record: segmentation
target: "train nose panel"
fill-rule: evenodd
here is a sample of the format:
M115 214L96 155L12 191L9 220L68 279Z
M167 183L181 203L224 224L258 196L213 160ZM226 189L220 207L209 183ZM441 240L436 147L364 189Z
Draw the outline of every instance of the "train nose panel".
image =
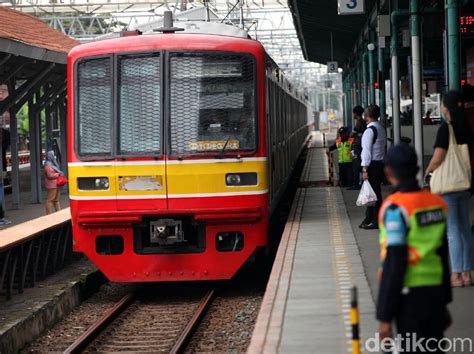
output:
M163 161L156 161L152 163L149 160L140 165L136 163L116 164L116 171L117 195L117 206L118 210L136 210L163 209L167 209L166 180L166 167ZM129 202L133 199L133 203Z

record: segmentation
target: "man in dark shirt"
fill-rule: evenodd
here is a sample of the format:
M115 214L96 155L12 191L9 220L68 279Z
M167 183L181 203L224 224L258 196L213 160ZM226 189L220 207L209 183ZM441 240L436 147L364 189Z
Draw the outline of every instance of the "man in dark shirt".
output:
M353 185L348 190L356 190L360 189L361 160L361 156L362 148L361 141L362 135L366 129L367 125L363 118L364 108L360 106L355 106L353 110L353 115L355 123L352 136L353 138L352 153L353 157L352 162L353 178L352 176Z
M444 330L451 324L447 304L452 301L448 260L448 247L446 235L446 224L447 206L441 197L433 194L427 190L421 190L416 179L418 170L416 151L405 143L391 148L387 155L385 171L387 178L396 188L396 192L386 199L381 209L379 216L382 269L380 275L380 286L377 307L377 318L380 322L379 331L381 339L393 337L392 322L396 322L397 334L402 340L397 352L412 353L425 352L442 353L439 343L444 336ZM418 339L419 347L412 347Z

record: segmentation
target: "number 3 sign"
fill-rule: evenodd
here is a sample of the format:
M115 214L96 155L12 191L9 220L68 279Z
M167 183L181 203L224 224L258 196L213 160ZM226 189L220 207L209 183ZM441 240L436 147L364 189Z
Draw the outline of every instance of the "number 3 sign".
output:
M338 14L341 15L362 14L364 13L364 0L338 0Z

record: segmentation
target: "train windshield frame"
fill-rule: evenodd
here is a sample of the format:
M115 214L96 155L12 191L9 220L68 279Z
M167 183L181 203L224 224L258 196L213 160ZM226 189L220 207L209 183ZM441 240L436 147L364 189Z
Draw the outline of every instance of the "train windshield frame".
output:
M167 156L180 158L197 156L202 157L221 155L253 155L258 149L258 100L256 59L252 54L232 51L160 51L117 53L108 55L80 58L74 65L74 96L75 152L80 160L90 160L139 157L162 157L165 151Z
M169 150L170 156L217 155L242 153L251 154L257 150L257 122L258 106L256 78L256 58L248 53L232 52L200 51L188 51L178 52L174 51L169 53L168 66L169 77L167 90L170 94L169 111Z

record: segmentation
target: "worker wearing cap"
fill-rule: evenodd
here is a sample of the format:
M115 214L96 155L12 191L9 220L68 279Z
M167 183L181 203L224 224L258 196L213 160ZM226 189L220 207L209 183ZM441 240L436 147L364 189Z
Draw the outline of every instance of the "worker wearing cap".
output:
M362 106L358 105L353 108L353 115L355 122L352 135L354 141L352 145L352 168L353 172L352 179L352 187L349 188L349 190L360 190L361 171L362 172L361 164L362 142L362 136L367 126L367 125L363 118L364 110Z
M400 352L419 352L421 348L414 348L408 340L426 338L422 343L426 352L440 353L438 344L450 322L447 305L452 299L449 275L448 254L448 247L446 235L446 222L447 206L443 199L427 190L420 189L416 177L418 170L416 153L413 148L405 144L392 146L387 155L385 173L389 181L397 190L384 201L379 214L380 245L382 268L379 274L380 284L376 318L380 321L379 332L381 339L392 336L392 322L396 322L397 334L404 338ZM437 349L432 351L425 349Z
M353 160L352 151L353 139L350 135L350 130L346 127L341 127L338 131L338 137L334 145L330 149L331 151L337 149L338 153L339 180L342 187L350 187L352 180L352 158Z

